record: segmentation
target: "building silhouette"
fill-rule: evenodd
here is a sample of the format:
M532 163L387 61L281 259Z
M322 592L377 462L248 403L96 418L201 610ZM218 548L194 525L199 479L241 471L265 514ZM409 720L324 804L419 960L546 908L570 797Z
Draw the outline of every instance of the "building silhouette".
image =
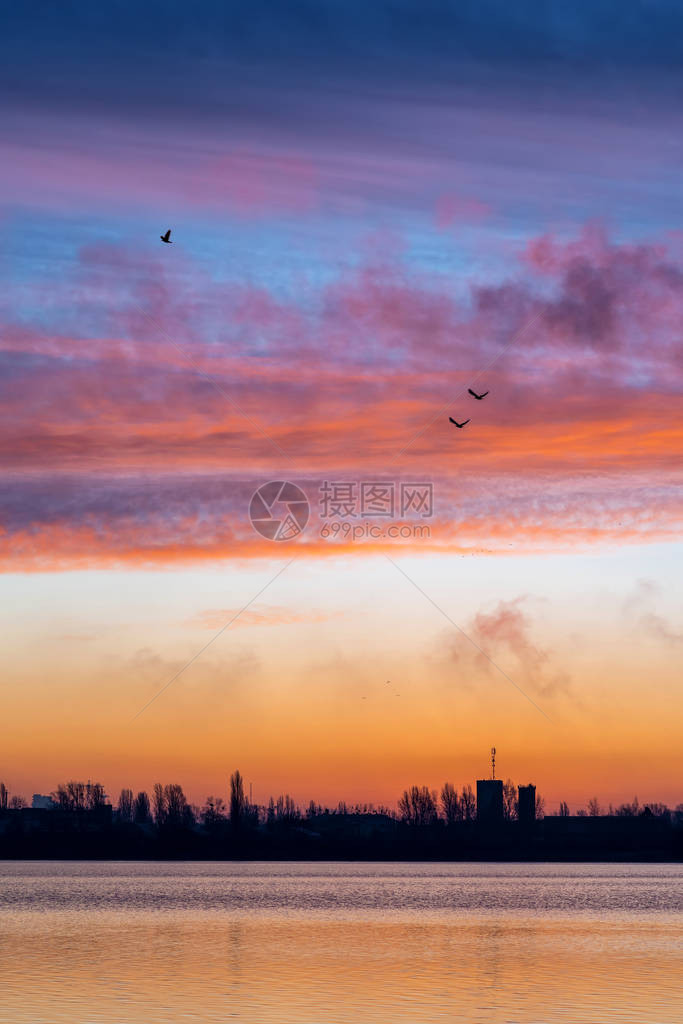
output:
M32 809L49 810L54 809L56 805L50 796L39 794L33 794L31 807Z
M536 817L536 787L532 784L520 785L518 788L518 820L523 823L529 823L534 821Z
M503 804L503 781L498 779L491 779L487 780L477 780L477 823L484 825L496 825L502 822L504 817Z

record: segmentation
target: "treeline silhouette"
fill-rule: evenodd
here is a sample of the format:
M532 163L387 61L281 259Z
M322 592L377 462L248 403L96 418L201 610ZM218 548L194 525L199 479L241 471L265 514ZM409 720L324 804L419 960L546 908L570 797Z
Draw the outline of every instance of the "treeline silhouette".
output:
M234 771L225 797L209 795L201 808L188 802L181 785L156 783L150 793L123 788L113 806L100 783L70 781L59 784L49 797L34 797L34 807L0 783L0 857L68 858L313 859L518 859L683 860L683 803L671 810L659 802L641 806L637 800L604 810L596 797L574 816L564 801L556 814L545 814L543 798L536 796L535 819L519 821L518 790L510 778L503 783L502 819L484 824L478 818L475 791L468 783L459 790L447 781L438 792L426 786L413 786L403 791L395 809L369 804L322 806L311 800L304 810L289 794L271 797L266 805L256 805L247 797L242 773Z

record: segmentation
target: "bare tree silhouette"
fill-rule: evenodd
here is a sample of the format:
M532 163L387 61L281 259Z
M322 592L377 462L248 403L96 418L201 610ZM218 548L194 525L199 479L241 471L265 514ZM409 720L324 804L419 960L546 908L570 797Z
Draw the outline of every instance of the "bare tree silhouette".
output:
M275 821L281 823L286 826L290 826L301 820L301 812L298 806L292 797L289 794L279 795L275 803Z
M447 825L452 825L457 821L462 819L462 809L457 790L450 781L443 784L440 796L440 806L443 817Z
M409 790L405 790L398 803L399 816L402 821L414 826L425 826L435 823L438 817L437 808L436 793L429 790L428 786L412 786Z
M516 820L518 816L518 800L517 789L512 780L508 778L503 785L503 815L505 820Z
M207 829L214 831L224 824L225 820L226 804L222 797L208 796L201 814L201 820Z
M463 814L464 821L474 821L476 817L476 800L474 792L470 784L468 784L462 790L461 799L461 803Z
M148 794L144 791L139 791L135 799L133 812L135 824L145 824L149 822L150 818L150 804Z
M152 802L153 818L155 823L158 827L165 823L166 815L166 798L164 788L161 783L155 783L153 787Z
M662 817L671 813L669 808L666 804L659 802L652 802L645 805L654 816Z
M638 815L641 809L638 798L636 795L631 803L624 803L617 807L615 811L616 816L623 817L630 817Z
M84 812L94 812L102 810L106 804L106 796L104 788L100 783L83 782L71 780L66 783L59 783L57 789L51 793L51 797L61 810L73 813Z
M191 809L188 804L182 788L179 784L169 784L164 787L165 810L166 812L165 823L169 826L176 828L191 824L193 820L193 815Z
M117 811L119 821L129 823L133 821L133 816L134 800L132 790L128 788L123 788L120 793L118 802Z
M66 783L59 783L56 790L51 793L51 797L55 803L57 803L60 809L67 811L74 812L85 809L85 787L83 783L72 780Z
M239 770L235 770L230 777L230 821L233 828L239 827L245 816L247 804L244 792L244 785L243 778Z
M88 782L85 787L85 802L86 810L91 811L97 811L104 807L106 803L106 794L104 788L101 784Z

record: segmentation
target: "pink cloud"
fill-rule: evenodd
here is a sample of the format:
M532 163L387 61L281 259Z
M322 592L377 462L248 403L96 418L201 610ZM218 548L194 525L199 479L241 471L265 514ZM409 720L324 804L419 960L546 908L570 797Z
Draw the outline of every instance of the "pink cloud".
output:
M461 635L449 634L446 641L450 655L457 662L464 658L475 661L479 669L487 672L493 668L489 659L502 659L505 663L500 667L512 669L508 662L512 660L519 685L524 689L529 689L536 695L549 697L569 690L569 679L549 649L539 646L532 638L532 618L523 607L524 596L511 601L501 601L491 612L479 611L467 625L465 631L477 647Z
M213 205L250 215L264 214L278 210L288 210L301 213L310 211L318 205L321 183L319 171L313 160L304 156L282 152L268 152L250 151L240 148L215 159L205 161L187 178L185 195L190 204Z
M469 197L453 194L446 194L437 199L436 210L436 223L438 228L445 230L461 223L479 223L491 217L493 213L492 206L474 197Z
M217 283L187 261L169 275L154 255L101 246L84 249L77 279L64 281L65 297L78 300L84 317L98 317L103 331L93 337L51 334L43 328L7 322L0 344L4 386L0 417L3 471L26 479L39 473L145 475L158 480L174 473L257 474L283 471L282 450L292 473L329 478L418 471L448 488L455 467L467 477L467 498L453 493L439 522L439 543L457 544L457 536L508 544L515 530L532 544L545 538L668 537L681 517L675 497L683 429L671 410L682 385L680 325L683 308L683 269L663 245L622 246L593 230L569 243L539 238L533 259L525 256L508 282L473 287L469 301L456 300L443 278L410 271L402 264L367 265L344 272L332 284L308 285L292 303L253 286ZM104 508L89 522L78 520L72 503L61 510L49 530L60 529L62 553L71 522L78 550L94 528L94 550L102 551L103 537L127 558L151 545L200 557L191 504L165 525L166 505L150 512L149 525L108 518ZM48 520L38 516L14 526L13 557L41 547ZM476 404L462 391L490 363L479 384L491 397ZM472 425L456 435L446 420L449 413L473 417ZM214 550L233 550L238 541L217 531ZM643 507L632 501L633 481L638 481Z
M270 626L287 625L299 623L314 623L327 621L340 613L325 612L310 610L302 612L294 609L278 606L265 605L254 607L241 612L239 608L229 609L208 609L201 612L189 621L189 625L198 625L205 629L216 630L224 626L230 620L234 619L234 626Z
M187 139L187 147L181 154L164 138L149 133L119 132L114 146L113 141L88 134L90 144L77 143L67 135L55 137L54 124L37 120L33 133L24 132L19 138L7 138L0 146L0 184L14 201L57 210L68 209L76 199L80 205L107 203L117 208L144 205L156 208L185 207L195 210L220 210L251 217L280 212L306 213L317 208L322 182L318 165L310 154L235 144L215 153L215 144L198 135ZM51 138L49 161L45 157L45 139ZM92 125L82 125L81 132L92 133Z

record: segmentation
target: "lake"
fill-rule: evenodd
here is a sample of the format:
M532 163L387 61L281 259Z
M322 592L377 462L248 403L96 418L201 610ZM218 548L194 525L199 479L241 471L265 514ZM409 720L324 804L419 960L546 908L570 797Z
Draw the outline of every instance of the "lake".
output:
M608 1024L679 1024L683 1019L683 865L613 864L198 863L0 862L0 1021L4 1024L155 1024L239 1021L253 1024L419 1024L438 1021L471 1024Z

